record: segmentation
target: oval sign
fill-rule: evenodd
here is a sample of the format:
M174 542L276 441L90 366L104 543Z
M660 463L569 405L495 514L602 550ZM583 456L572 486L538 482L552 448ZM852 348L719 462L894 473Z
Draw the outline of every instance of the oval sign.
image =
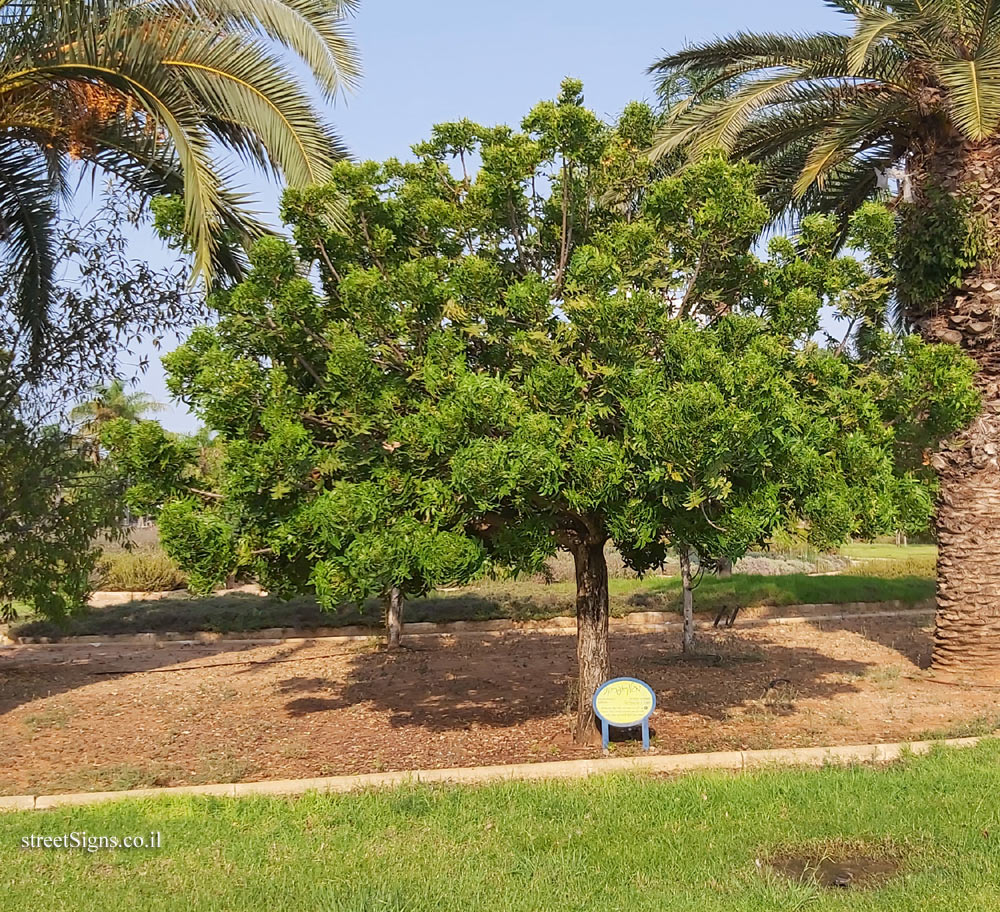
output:
M616 727L630 727L639 725L646 721L655 708L656 702L652 688L646 683L634 678L618 678L607 681L596 692L593 699L593 707L596 714L603 722Z

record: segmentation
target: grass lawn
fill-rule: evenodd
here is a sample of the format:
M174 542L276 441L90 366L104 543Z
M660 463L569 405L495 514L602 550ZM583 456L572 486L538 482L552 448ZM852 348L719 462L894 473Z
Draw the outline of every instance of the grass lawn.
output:
M0 815L0 843L3 847L0 906L4 910L130 910L352 912L579 912L614 910L642 912L772 912L776 910L936 910L1000 909L1000 812L991 797L1000 789L1000 741L967 750L943 750L884 769L771 770L751 775L700 775L673 780L623 776L564 783L504 784L475 789L417 787L349 796L290 799L169 799ZM900 872L870 889L831 889L786 880L769 870L768 859L801 850L816 859L857 854L897 860ZM94 851L19 848L24 836L84 832L92 836L162 833L162 850Z
M887 559L900 561L917 560L932 560L937 558L937 546L932 544L914 544L903 546L899 546L893 543L853 543L844 546L840 549L841 553L848 557L859 560L874 559Z
M65 624L29 619L12 625L12 633L23 636L106 635L143 632L248 631L270 628L363 625L378 629L382 625L380 603L371 599L361 611L351 606L330 614L321 612L311 597L284 601L242 593L207 598L180 597L158 601L138 602L94 610L67 620ZM833 576L754 576L737 574L728 580L705 576L695 594L695 610L716 613L721 607L863 602L898 600L913 604L933 597L934 580L916 575L888 577L855 575ZM488 582L452 591L436 592L406 604L407 621L484 620L502 618L529 620L574 614L574 583L564 582L548 584L529 581ZM644 579L614 579L610 581L612 614L620 616L637 611L681 611L681 586L678 577L648 577Z

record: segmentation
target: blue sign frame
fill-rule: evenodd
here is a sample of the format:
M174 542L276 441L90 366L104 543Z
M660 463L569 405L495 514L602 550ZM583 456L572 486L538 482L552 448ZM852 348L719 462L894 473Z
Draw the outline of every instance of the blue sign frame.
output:
M609 744L609 730L611 726L619 728L631 728L641 724L643 749L648 751L650 746L649 725L649 718L656 707L656 695L652 688L645 682L635 678L627 677L620 677L604 682L595 692L592 703L595 715L600 719L602 726L602 748L607 751ZM600 713L597 707L598 696L607 686L622 682L631 682L639 685L647 690L652 700L652 705L649 711L641 720L637 720L624 725L611 722Z

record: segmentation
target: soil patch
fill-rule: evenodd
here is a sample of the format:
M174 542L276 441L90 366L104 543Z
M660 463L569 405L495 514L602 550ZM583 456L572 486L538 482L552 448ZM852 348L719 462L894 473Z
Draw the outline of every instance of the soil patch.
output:
M813 883L825 888L849 890L860 890L878 887L900 872L901 862L896 858L858 854L836 855L807 853L803 854L788 854L777 856L769 862L770 869L785 878L800 883Z
M393 654L366 642L334 646L320 641L264 646L232 641L202 644L27 646L0 650L0 794L44 793L289 778L596 757L601 749L574 745L567 705L575 668L575 638L570 634L507 633L422 638ZM614 673L646 680L657 693L653 750L664 753L856 744L989 733L1000 715L1000 694L973 686L939 686L924 671L933 643L928 618L859 618L703 633L699 640L706 662L681 661L677 634L614 632L610 640ZM612 744L618 756L642 749L635 742Z

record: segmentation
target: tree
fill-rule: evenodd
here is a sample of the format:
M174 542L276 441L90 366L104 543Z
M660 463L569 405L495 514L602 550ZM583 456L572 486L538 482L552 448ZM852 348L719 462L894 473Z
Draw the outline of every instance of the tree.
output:
M482 568L484 554L478 544L448 521L451 514L439 489L401 471L378 452L362 453L357 446L368 434L347 426L340 442L331 434L312 440L296 424L310 418L297 410L279 418L283 409L302 409L295 398L281 402L288 388L266 390L270 403L267 430L258 427L248 436L219 431L225 442L220 459L205 467L197 439L168 434L155 422L130 423L120 418L106 428L103 439L112 452L117 473L131 483L125 501L132 510L157 517L160 539L166 551L186 568L192 592L208 592L242 569L249 570L269 590L283 597L311 591L328 611L378 595L384 602L387 644L391 650L401 643L404 598L422 595L435 586L466 582ZM230 393L248 374L216 360L217 378ZM249 281L262 277L256 269Z
M87 463L58 428L33 429L9 411L0 412L0 617L7 619L14 615L17 602L30 605L34 612L56 619L81 606L90 590L90 575L98 555L93 543L97 534L113 529L119 519L119 500L112 482L90 471Z
M19 314L8 306L0 306L0 612L8 616L18 603L28 603L36 613L57 617L83 606L90 587L90 573L97 555L93 542L100 533L115 535L123 515L122 490L117 478L103 466L96 468L61 419L67 403L83 389L106 381L116 371L118 356L138 337L155 337L166 327L193 320L203 309L185 290L183 276L128 259L127 209L112 192L107 206L83 223L64 222L57 231L58 268L74 275L76 280L56 289L52 321L39 349L19 320ZM0 287L9 288L16 265L0 270Z
M1000 663L1000 566L994 558L1000 548L1000 346L993 317L1000 309L1000 284L995 279L1000 205L1000 7L982 0L937 3L831 0L853 20L854 36L743 34L698 45L659 60L652 70L738 81L738 88L725 98L686 105L653 144L656 155L683 146L695 157L719 146L762 164L762 185L775 211L820 209L847 216L882 185L888 186L888 169L903 167L896 207L900 240L895 262L900 302L908 320L928 340L958 344L976 360L984 409L968 429L930 456L940 481L936 525L939 548L935 667L957 670L993 669Z
M40 347L55 300L56 227L60 198L69 194L70 165L74 160L115 177L139 195L183 194L183 224L194 255L195 273L208 278L242 273L234 243L261 236L262 229L246 209L244 197L230 186L230 170L213 157L220 147L255 165L283 174L293 186L323 181L342 148L275 47L281 44L305 61L327 98L356 80L359 65L344 29L344 17L353 7L352 0L116 0L99 3L70 0L60 3L8 3L0 18L0 217L4 226L0 256L15 268L4 294Z
M104 428L112 421L120 419L135 423L143 419L148 413L161 411L164 407L145 392L139 391L128 393L122 380L116 379L108 383L99 385L92 390L93 397L78 404L69 411L69 420L77 426L77 432L86 442L91 452L91 458L95 464L100 462L100 438Z
M755 169L716 158L677 177L651 181L647 149L657 118L650 108L633 103L611 127L585 109L580 84L568 79L558 99L535 106L518 130L461 122L435 126L431 139L414 147L416 162L337 164L329 186L286 193L285 213L299 250L268 239L252 251L253 272L244 283L212 300L220 319L165 359L171 388L226 440L226 479L212 496L194 499L140 426L118 444L135 476L149 479L144 502L161 506L161 526L202 530L164 539L185 567L205 557L209 539L290 592L312 587L323 599L356 585L414 538L450 568L485 551L488 568L536 569L560 547L572 552L577 573L578 740L595 737L591 695L609 675L607 541L614 541L631 567L641 572L659 565L672 542L705 549L707 557L733 552L795 516L819 542L870 529L896 503L891 491L922 486L917 474L897 471L888 390L897 390L898 419L923 395L931 434L976 398L953 396L947 383L970 373L959 353L915 344L915 352L937 360L937 373L902 396L897 383L811 342L821 302L866 294L873 278L853 259L831 257L833 225L815 224L824 248L780 246L781 262L762 263L751 250L769 214L754 192ZM378 545L352 554L354 530L379 530ZM331 199L344 203L346 227L326 218ZM322 291L303 278L303 264L318 264ZM720 517L731 526L695 536L693 530ZM886 358L908 358L886 340Z

